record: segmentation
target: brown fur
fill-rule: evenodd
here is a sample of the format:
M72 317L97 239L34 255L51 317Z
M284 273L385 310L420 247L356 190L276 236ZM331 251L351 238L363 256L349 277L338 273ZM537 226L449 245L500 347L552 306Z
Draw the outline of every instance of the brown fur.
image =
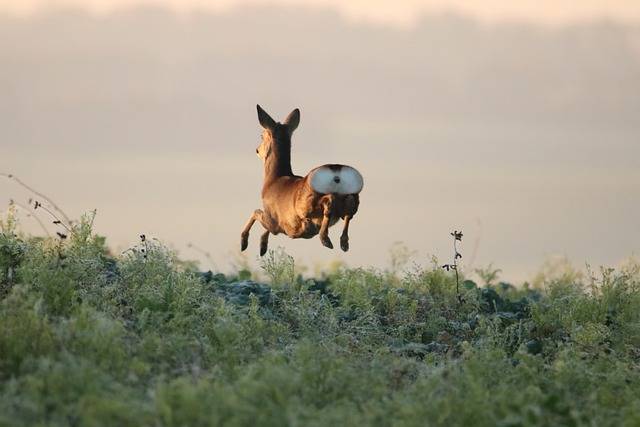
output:
M302 177L293 174L291 167L291 135L298 125L300 116L298 108L288 115L283 123L276 123L258 104L257 108L259 120L264 129L261 144L256 151L264 163L264 182L262 192L263 209L254 211L241 233L241 251L247 248L250 229L257 220L267 231L261 235L260 256L267 252L269 234L275 235L283 233L292 238L311 238L319 234L322 244L330 249L334 247L328 236L328 229L340 219L344 219L344 226L341 238L341 248L346 252L349 248L348 227L351 219L357 211L359 204L359 194L342 195L317 193L311 188L309 175ZM332 168L340 165L331 165Z

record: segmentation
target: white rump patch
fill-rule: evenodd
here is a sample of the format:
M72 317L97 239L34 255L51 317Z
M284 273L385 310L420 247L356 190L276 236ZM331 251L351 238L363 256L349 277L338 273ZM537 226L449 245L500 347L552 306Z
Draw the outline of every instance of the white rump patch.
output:
M317 168L311 171L310 183L313 190L322 194L357 194L363 189L363 177L357 170L349 166L343 165L325 165Z

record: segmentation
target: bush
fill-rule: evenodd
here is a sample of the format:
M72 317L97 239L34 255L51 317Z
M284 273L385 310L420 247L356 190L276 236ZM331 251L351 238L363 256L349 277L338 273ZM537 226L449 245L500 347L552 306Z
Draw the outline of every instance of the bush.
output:
M545 273L533 287L516 287L496 280L495 270L487 269L485 287L464 280L462 302L457 301L455 277L439 268L418 269L402 277L398 272L338 267L318 280L303 278L292 258L282 252L271 252L262 264L270 285L247 281L248 271L230 278L220 274L200 274L157 241L146 239L120 257L111 257L103 239L92 234L90 216L79 222L66 239L35 239L19 235L13 223L4 220L0 244L0 425L159 425L166 426L253 425L467 425L490 426L561 425L635 425L639 424L640 268L635 262L618 271L604 269L585 280L577 274Z

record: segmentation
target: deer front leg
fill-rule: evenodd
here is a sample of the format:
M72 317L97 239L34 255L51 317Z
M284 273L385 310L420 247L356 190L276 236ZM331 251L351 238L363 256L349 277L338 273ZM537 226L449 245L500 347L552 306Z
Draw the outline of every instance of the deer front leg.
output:
M258 209L253 212L245 226L241 234L241 251L247 250L248 245L248 241L249 233L256 220L262 220L263 210Z
M320 229L319 234L321 242L324 246L330 249L333 249L333 245L328 235L328 231L332 204L332 197L325 197L321 202L323 209L323 218Z
M268 247L268 240L270 232L270 231L266 230L261 236L260 243L260 256L264 256L266 254Z
M347 216L344 216L344 226L340 241L341 245L341 249L345 252L349 250L349 241L348 230L351 218L353 218L349 215L345 215Z

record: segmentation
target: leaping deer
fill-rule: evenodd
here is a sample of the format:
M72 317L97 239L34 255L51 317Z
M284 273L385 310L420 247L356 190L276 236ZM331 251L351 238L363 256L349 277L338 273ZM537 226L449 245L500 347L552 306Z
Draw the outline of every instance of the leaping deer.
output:
M255 221L259 221L266 230L260 237L260 256L267 252L269 234L283 233L292 238L311 238L318 234L323 245L333 250L333 245L328 235L328 229L341 218L345 221L340 241L342 251L348 251L349 247L348 229L350 221L357 211L359 204L359 194L363 187L363 178L357 170L349 166L336 164L327 164L313 169L304 177L294 175L291 166L291 134L299 126L300 114L298 109L293 110L282 123L278 123L257 104L258 121L263 128L262 141L256 151L257 155L264 161L264 180L262 192L263 210L257 209L252 213L241 234L241 251L247 249L249 233Z

